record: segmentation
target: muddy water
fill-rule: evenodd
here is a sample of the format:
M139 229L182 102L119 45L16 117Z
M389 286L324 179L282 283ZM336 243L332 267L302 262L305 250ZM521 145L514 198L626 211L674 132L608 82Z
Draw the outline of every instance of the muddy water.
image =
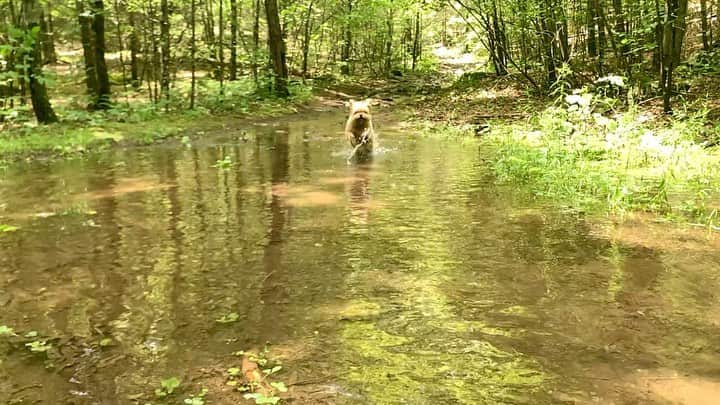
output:
M227 130L207 134L188 147L181 143L106 152L79 159L14 165L0 174L0 222L21 228L0 235L0 324L15 331L0 338L0 403L95 404L178 403L205 386L207 403L228 404L245 401L227 382L227 368L241 366L235 351L268 347L268 358L282 361L283 369L273 377L291 387L282 397L290 403L414 404L489 403L717 403L720 393L720 260L716 242L703 233L591 223L578 215L534 205L510 189L494 187L476 143L415 138L390 125L379 123L383 152L370 164L347 166L343 158L348 149L341 138L342 116L328 112L303 120L279 120L263 125L229 124ZM182 380L180 389L168 399L154 397L162 379L173 376ZM227 155L233 165L215 167Z

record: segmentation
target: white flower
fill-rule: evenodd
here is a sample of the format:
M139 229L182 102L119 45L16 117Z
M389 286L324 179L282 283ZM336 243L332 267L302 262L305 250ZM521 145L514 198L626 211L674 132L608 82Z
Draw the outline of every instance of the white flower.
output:
M650 150L659 150L663 148L662 140L651 131L647 130L640 138L640 145L639 145L641 149Z
M609 75L598 79L595 83L597 84L604 83L608 83L615 86L619 87L623 87L625 86L623 77L615 75Z
M592 99L592 95L588 94L572 94L566 96L565 99L566 103L570 105L577 105L581 107L585 107L589 106Z

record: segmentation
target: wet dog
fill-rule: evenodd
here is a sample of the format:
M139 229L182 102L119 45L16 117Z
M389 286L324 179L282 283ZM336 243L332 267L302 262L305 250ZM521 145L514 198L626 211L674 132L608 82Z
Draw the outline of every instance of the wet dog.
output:
M345 134L348 141L354 149L348 160L355 156L362 158L368 157L372 152L376 142L369 105L371 100L355 101L350 99L350 114L345 127Z

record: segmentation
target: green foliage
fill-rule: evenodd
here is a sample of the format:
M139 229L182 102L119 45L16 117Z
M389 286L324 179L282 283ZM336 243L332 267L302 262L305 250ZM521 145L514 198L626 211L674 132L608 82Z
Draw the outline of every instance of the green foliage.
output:
M227 370L227 385L233 387L238 391L245 392L244 398L253 400L257 404L277 404L282 400L277 394L286 392L289 390L283 381L271 381L270 377L275 375L283 369L279 361L271 361L268 357L269 353L267 347L262 352L256 353L245 351L238 351L233 355L246 357L249 362L258 364L259 371L254 369L252 379L243 381L242 369L236 367L232 367Z
M246 399L250 399L254 400L255 404L276 404L280 402L280 398L276 396L267 396L262 393L247 393L242 396Z
M192 395L184 400L183 403L187 405L203 405L205 404L205 400L204 398L206 394L210 391L206 388L202 388L202 389L198 394Z
M615 212L634 210L648 211L671 216L680 215L692 220L700 219L712 227L715 214L705 208L710 200L720 194L720 165L718 149L709 149L696 141L703 128L704 120L702 114L675 119L667 126L652 126L649 117L633 110L608 118L594 111L598 98L590 94L578 94L566 98L576 101L565 107L551 107L534 118L530 127L524 124L506 124L495 128L484 140L493 152L492 164L499 181L527 191L537 198L549 199L581 210L609 210Z
M155 389L155 395L158 397L165 397L173 394L176 389L180 387L181 383L177 377L171 377L160 382L160 388Z
M46 342L48 341L34 340L36 341L29 342L24 345L32 352L35 353L44 353L51 349L52 345L48 343Z
M13 226L4 224L0 224L0 234L5 233L14 232L18 230L20 228Z
M561 101L568 95L572 85L571 79L573 75L572 69L569 64L564 63L557 68L557 79L552 85L550 90L550 94L556 101Z
M108 347L113 345L113 340L110 338L104 338L99 341L99 345L102 347Z
M227 170L231 168L234 164L230 156L226 156L221 160L217 160L213 167L223 170ZM219 322L224 322L224 323L236 321L238 314L234 313L229 315L235 315L236 318L233 320L228 320L227 316L217 320Z
M680 73L693 74L720 74L720 48L716 48L709 51L699 51L692 56L685 65L680 68Z
M282 382L272 382L269 384L279 392L284 393L288 391L288 389L284 383Z
M34 45L38 39L40 28L36 26L29 30L23 29L11 25L7 27L7 43L0 45L0 61L5 60L15 60L15 65L5 66L6 70L0 70L0 83L6 83L19 80L29 81L28 71L34 58L33 51Z
M13 329L5 325L0 325L0 337L5 336L11 336L15 335L15 333Z

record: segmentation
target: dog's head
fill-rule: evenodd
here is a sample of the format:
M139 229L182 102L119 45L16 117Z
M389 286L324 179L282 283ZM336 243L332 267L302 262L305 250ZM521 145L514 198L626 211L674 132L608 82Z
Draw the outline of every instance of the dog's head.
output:
M371 120L370 107L370 100L364 100L360 101L350 100L350 115L353 120L362 123L366 122Z

